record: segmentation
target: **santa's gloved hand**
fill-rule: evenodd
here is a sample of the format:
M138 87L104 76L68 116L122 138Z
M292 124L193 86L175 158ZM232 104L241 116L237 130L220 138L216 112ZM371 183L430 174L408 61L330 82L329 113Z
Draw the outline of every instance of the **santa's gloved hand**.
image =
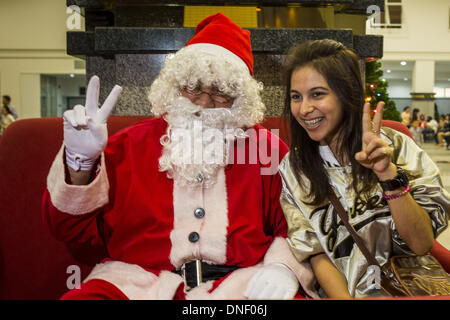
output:
M291 270L282 264L272 264L265 266L261 269L250 279L244 294L249 299L289 299L295 296L299 288L299 284L297 278Z
M122 88L116 84L100 109L98 106L99 90L99 77L93 76L89 82L86 95L86 106L77 105L71 110L65 111L63 115L64 121L64 140L67 165L76 171L81 170L87 171L91 170L99 156L106 146L108 137L106 122L120 95Z

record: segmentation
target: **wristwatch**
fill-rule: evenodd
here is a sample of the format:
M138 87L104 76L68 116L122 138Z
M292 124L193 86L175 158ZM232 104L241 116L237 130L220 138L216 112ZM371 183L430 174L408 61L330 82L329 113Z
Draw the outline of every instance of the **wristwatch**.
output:
M397 176L392 179L387 180L383 181L379 181L379 183L384 192L388 191L392 191L397 189L401 187L405 187L408 186L409 181L407 176L405 172L400 168L398 168L397 171Z

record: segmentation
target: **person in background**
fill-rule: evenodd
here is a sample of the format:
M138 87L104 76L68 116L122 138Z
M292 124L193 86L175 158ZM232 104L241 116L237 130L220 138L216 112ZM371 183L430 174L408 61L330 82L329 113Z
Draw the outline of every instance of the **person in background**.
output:
M2 116L0 121L1 125L0 130L0 135L3 135L4 130L13 122L15 121L15 120L8 106L3 106L1 110L1 114Z
M445 114L447 115L442 115L440 121L440 127L438 131L437 136L439 146L444 146L444 136L446 136L450 134L450 114Z
M420 109L416 108L415 109L414 107L413 112L411 119L411 123L413 121L417 121L415 120L419 121L419 115Z
M413 120L409 129L414 140L418 146L422 146L424 139L422 134L422 130L420 127L420 125L419 120Z
M265 107L260 96L261 84L253 78L253 60L249 31L241 28L223 14L216 14L206 18L198 24L193 38L175 54L168 56L160 73L151 86L149 96L155 118L131 126L107 139L106 121L122 89L117 85L99 110L98 103L99 78L94 76L89 82L85 106L78 105L64 113L64 143L50 170L43 202L43 216L52 233L59 239L68 242L104 243L108 252L108 258L96 266L80 287L66 293L62 299L228 299L285 299L303 296L299 283L312 283L313 275L311 269L297 262L289 248L286 237L287 226L280 204L281 180L277 171L279 162L287 151L287 146L275 135L257 124L263 120ZM270 157L262 152L270 149Z
M403 109L403 111L401 115L402 119L402 123L409 128L411 120L410 108L411 107L407 106Z
M13 116L15 120L16 118L17 120L18 116L17 110L15 106L11 104L11 97L8 95L3 95L2 100L3 106L7 106L9 109L12 116Z
M291 130L291 149L280 164L283 187L280 200L288 223L288 240L298 261L310 263L320 286L320 294L331 298L358 297L384 295L382 289L372 287L368 270L368 263L343 224L329 200L330 191L334 192L348 215L350 224L354 226L381 266L393 255L406 254L425 254L431 249L437 236L447 227L450 208L450 195L442 185L438 168L424 151L419 148L409 137L393 129L381 126L384 103L380 101L371 120L370 103L364 103L364 87L356 54L337 41L325 39L307 42L296 46L290 50L284 62L286 94L284 114L288 117Z
M418 122L419 121L418 125L421 130L423 131L427 126L427 122L425 118L425 115L424 114L420 114L419 118Z
M437 135L438 127L438 122L430 116L427 117L427 122L426 126L422 131L424 141L426 141L427 134L432 134L437 145L438 143Z

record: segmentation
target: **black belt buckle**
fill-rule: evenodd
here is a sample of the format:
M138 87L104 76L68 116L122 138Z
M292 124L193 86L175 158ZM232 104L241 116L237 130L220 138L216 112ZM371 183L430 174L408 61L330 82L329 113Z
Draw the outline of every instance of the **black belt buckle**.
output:
M202 273L202 261L200 260L194 260L183 264L181 268L182 274L184 280L186 291L188 291L195 287L200 285L201 284L203 280Z
M192 260L183 264L180 269L173 270L173 272L177 273L183 278L185 286L185 292L187 292L193 288L200 285L201 283L206 282L212 280L216 280L221 278L239 268L238 266L217 265L209 264L200 260Z

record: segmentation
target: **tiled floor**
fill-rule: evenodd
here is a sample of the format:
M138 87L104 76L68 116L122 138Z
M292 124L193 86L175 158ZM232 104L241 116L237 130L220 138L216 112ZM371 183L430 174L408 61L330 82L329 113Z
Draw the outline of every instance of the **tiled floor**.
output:
M431 158L438 166L441 172L442 181L447 191L450 192L450 150L448 150L443 147L436 146L433 142L429 142L422 145L423 150L425 150ZM438 240L440 244L444 245L448 249L450 249L450 227L448 227L443 233L438 236Z

